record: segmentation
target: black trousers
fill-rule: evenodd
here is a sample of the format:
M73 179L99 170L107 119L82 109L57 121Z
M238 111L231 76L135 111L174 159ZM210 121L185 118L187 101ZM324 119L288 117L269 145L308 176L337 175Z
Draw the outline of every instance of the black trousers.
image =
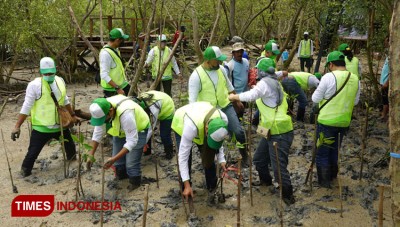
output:
M304 72L304 63L307 68L309 73L311 71L312 61L311 57L309 58L301 58L300 56L300 63L301 71Z
M50 139L55 139L59 140L61 132L49 133L44 133L37 131L33 129L30 140L28 151L22 164L22 168L27 172L31 171L33 167L36 160L44 146ZM71 160L75 157L76 153L76 148L69 129L65 129L63 132L65 141L64 144L66 155L67 160Z
M172 83L172 79L170 80L161 81L156 88L157 91L161 91L161 84L162 82L163 92L167 94L171 97L172 97L171 91Z
M103 90L104 96L104 98L106 98L119 94L115 91L109 91ZM126 85L124 89L123 87L124 93L125 91L125 96L128 96L129 91L131 86L128 83L127 87ZM132 95L136 97L136 94L134 94Z

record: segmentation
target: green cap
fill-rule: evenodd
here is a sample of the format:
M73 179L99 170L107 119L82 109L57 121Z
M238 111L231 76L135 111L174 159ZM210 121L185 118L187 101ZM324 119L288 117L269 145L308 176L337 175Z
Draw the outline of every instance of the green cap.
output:
M208 123L208 130L207 143L210 148L217 150L221 147L224 139L228 134L227 127L227 125L220 117L213 119Z
M96 98L92 103L89 108L91 115L91 119L90 121L91 125L96 126L100 126L104 124L108 113L109 113L111 106L111 104L105 99L107 98Z
M207 47L203 54L205 60L212 60L217 59L215 60L223 61L227 59L227 56L223 54L222 53L219 47L215 46L209 46L211 47Z
M129 35L124 34L123 30L120 28L115 28L111 30L109 34L110 39L117 39L122 38L126 40L129 39Z
M270 40L265 46L265 50L271 52L275 55L281 54L280 53L278 44L276 44L275 40Z
M317 72L315 72L314 75L316 78L320 80L322 76L321 73Z
M349 50L350 50L350 47L347 45L349 44L343 43L339 45L338 50L339 51L344 52L342 51Z
M329 53L327 57L327 61L325 65L326 68L330 62L337 61L344 61L345 57L343 53L339 51L334 51L330 53Z
M262 71L269 73L274 73L276 65L273 59L269 58L262 58L257 64L255 67Z

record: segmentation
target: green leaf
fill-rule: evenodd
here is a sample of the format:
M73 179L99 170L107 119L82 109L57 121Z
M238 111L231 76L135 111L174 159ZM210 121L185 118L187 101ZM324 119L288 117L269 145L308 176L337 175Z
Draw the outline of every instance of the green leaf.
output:
M80 136L80 140L79 140L82 145L84 142L84 136L81 132Z
M84 149L88 150L92 150L93 148L91 145L87 144L83 144Z
M72 134L71 135L71 136L74 142L79 142L78 137L76 135Z

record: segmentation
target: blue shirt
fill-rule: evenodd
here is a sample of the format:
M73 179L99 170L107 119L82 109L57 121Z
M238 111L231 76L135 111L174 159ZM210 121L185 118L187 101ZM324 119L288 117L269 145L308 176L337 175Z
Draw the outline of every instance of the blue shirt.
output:
M382 85L386 83L389 77L389 73L390 73L388 57L386 57L384 64L382 68L380 80L380 84Z
M230 78L235 91L238 94L243 93L241 92L247 91L248 78L249 66L249 61L243 57L242 62L238 62L233 59L232 58L228 65L230 73L229 78Z

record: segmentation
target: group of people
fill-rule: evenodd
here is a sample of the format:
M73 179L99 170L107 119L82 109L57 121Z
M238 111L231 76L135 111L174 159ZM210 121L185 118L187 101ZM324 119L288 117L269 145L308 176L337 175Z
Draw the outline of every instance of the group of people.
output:
M204 61L191 74L188 82L189 104L176 110L171 95L172 71L181 76L176 60L173 57L162 77L162 84L164 91L150 91L139 94L135 97L127 97L130 86L126 78L123 61L118 48L129 37L119 27L110 31L108 44L104 46L100 52L100 74L104 97L96 98L89 107L90 115L90 124L94 126L91 155L95 155L96 150L106 132L113 137L112 157L105 162L104 168L114 167L117 180L129 179L129 189L134 190L141 185L141 160L143 149L149 141L154 130L159 128L166 159L173 158L173 140L177 141L178 162L183 189L183 197L193 196L191 181L192 143L197 145L205 175L207 189L210 195L215 193L217 185L216 159L222 170L226 170L226 162L223 143L228 137L233 138L242 157L242 165L245 169L250 162L254 162L261 184L272 185L273 179L281 184L283 200L288 204L294 204L293 188L288 170L289 152L294 137L292 118L288 113L288 95L296 96L299 103L296 120L304 121L305 109L308 103L304 91L316 88L311 99L319 108L317 122L319 139L334 138L333 144L322 141L317 152L318 183L323 187L330 187L330 183L337 175L338 144L349 127L353 108L358 102L360 91L359 76L347 69L347 62L352 60L346 53L347 48L329 53L326 65L329 72L324 75L304 72L277 71L276 56L280 54L279 46L275 40L268 41L261 56L257 60L256 68L250 68L249 60L244 57L245 51L243 39L235 36L232 40L232 59L226 63L227 58L217 46L209 46L203 53ZM56 75L56 66L54 60L45 56L40 62L40 77L29 83L21 111L11 136L13 140L19 137L21 125L30 114L33 127L28 151L21 168L21 172L24 177L31 175L34 163L46 142L52 138L58 139L61 133L60 123L55 102L67 108L76 123L79 121L70 105L63 79ZM248 152L245 148L247 141L241 121L246 105L255 101L258 111L258 132L262 138L255 151L253 160L249 160ZM166 46L166 35L161 35L158 39L157 45L149 52L145 67L151 66L154 80L158 75L160 66L166 61L171 50ZM63 132L68 160L75 160L76 151L70 132L67 127ZM302 58L312 54L312 52L300 50ZM301 44L307 47L313 43L305 42ZM271 165L274 178L270 174L269 165ZM251 78L252 70L257 78ZM87 161L90 168L92 158ZM171 137L172 130L176 136Z

